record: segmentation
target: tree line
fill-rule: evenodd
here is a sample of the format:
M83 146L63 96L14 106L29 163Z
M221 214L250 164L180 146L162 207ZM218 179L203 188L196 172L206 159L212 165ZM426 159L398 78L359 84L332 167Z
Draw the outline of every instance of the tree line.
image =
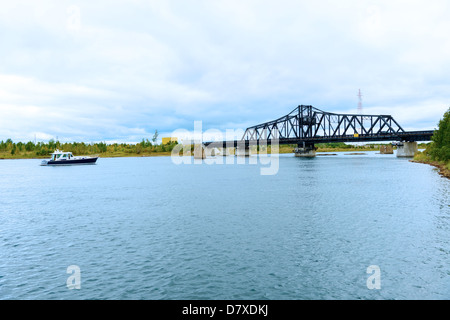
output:
M140 142L135 144L129 143L118 143L108 144L104 142L89 143L79 142L64 142L56 141L52 139L47 142L39 142L35 143L31 141L25 143L23 142L15 142L8 138L6 141L0 141L0 153L15 156L25 155L30 156L46 156L58 149L68 152L71 152L75 155L112 154L146 154L171 152L173 148L177 145L177 142L171 142L167 144L158 144L154 141L152 142L148 139L144 139Z
M443 117L439 122L437 129L432 137L432 143L428 147L424 153L434 161L449 162L450 160L450 107L445 113Z

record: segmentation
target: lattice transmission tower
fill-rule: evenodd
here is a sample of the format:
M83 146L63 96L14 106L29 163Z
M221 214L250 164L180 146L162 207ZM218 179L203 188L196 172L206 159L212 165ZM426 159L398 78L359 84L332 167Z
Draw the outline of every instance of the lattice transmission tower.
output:
M358 101L358 108L357 110L358 114L363 114L362 98L361 88L360 90L359 88L358 96L357 94L359 100Z

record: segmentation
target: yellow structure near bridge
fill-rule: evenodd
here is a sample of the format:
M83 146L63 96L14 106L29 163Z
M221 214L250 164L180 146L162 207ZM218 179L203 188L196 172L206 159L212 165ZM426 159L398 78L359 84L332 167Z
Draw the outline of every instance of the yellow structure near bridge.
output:
M163 145L168 144L172 142L172 143L174 142L178 142L178 138L174 137L165 137L163 138L162 139L162 143Z

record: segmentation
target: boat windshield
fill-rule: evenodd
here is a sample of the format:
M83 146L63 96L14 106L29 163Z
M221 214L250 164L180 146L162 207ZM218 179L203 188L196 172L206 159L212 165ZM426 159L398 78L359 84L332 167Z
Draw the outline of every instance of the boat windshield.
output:
M59 159L61 156L61 154L52 154L51 160L54 160L52 161Z

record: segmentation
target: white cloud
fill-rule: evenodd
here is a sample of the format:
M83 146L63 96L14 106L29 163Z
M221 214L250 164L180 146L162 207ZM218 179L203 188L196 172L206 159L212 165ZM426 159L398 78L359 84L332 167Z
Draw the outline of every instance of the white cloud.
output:
M450 34L450 5L446 0L350 1L240 1L234 0L212 1L81 1L74 3L67 1L31 1L21 0L2 4L0 15L0 37L2 41L0 56L0 138L30 139L37 131L46 136L63 136L85 140L126 140L151 136L155 130L170 132L178 128L192 129L193 120L204 120L205 125L223 129L248 126L282 116L300 104L311 104L326 111L356 111L358 88L363 90L365 111L391 113L405 127L429 129L429 123L437 123L450 102Z

